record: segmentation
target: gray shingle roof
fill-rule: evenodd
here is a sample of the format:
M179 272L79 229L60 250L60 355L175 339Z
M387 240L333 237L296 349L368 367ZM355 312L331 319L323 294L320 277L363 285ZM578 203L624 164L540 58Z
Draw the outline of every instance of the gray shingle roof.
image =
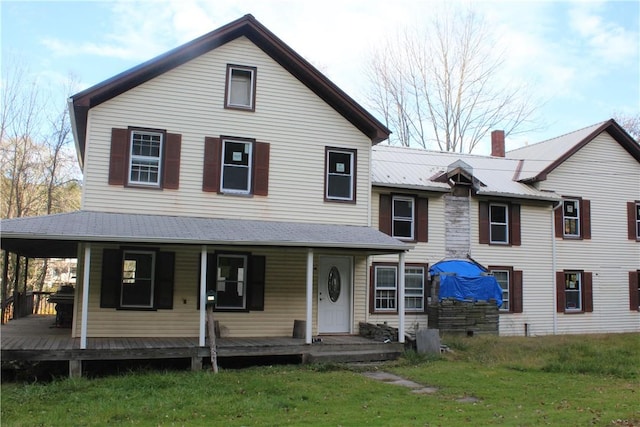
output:
M412 247L389 236L371 227L327 224L319 224L203 218L172 216L111 213L88 211L75 212L36 217L27 217L4 220L1 221L3 248L12 240L28 240L96 242L114 242L223 245L309 247L357 249L376 252L402 252Z

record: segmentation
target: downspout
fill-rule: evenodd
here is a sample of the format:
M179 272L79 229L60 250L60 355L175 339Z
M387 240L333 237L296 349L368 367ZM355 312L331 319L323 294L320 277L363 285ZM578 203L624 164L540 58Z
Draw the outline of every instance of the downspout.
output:
M553 334L556 335L557 333L557 294L556 271L557 267L556 254L556 241L555 218L555 213L558 209L562 207L562 203L560 201L557 205L552 207L551 214L551 224L552 256L552 279L553 313Z
M200 280L199 289L200 287L199 296L200 303L199 322L199 347L205 347L205 333L206 311L206 294L207 272L208 267L207 264L207 245L201 245L200 264Z

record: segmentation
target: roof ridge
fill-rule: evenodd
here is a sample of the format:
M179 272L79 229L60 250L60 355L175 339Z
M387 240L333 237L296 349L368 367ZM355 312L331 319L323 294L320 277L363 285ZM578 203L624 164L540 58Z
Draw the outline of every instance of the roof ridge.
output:
M608 119L603 121L574 130L551 138L533 143L534 144L529 144L507 151L507 154L510 153L536 146L558 139L563 138L569 135L583 131L587 129L594 128L601 126L612 119Z

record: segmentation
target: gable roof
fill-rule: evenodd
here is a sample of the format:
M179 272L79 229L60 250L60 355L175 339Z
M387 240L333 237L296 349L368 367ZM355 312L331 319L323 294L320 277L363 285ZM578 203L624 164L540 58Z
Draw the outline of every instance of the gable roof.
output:
M259 22L252 15L248 14L243 17L115 76L70 97L69 102L73 130L79 162L82 168L85 150L88 110L172 69L233 40L243 36L250 40L357 128L371 139L372 143L377 143L387 139L391 131L301 56Z
M441 192L450 192L451 188L448 182L448 173L462 168L466 173L471 175L478 195L554 201L560 198L553 193L538 190L527 184L518 182L513 179L520 166L520 160L449 152L432 151L421 149L393 146L382 144L372 148L372 186L386 187Z
M603 132L607 132L633 157L640 163L640 146L614 119L599 123L544 141L507 152L506 158L523 160L523 164L516 179L521 182L533 182L545 180L548 174Z
M284 247L353 249L372 253L398 253L414 248L371 227L327 224L207 218L155 215L112 213L89 211L74 212L34 217L25 217L2 220L2 249L32 257L77 257L77 242L107 242L130 243L247 246L269 246Z

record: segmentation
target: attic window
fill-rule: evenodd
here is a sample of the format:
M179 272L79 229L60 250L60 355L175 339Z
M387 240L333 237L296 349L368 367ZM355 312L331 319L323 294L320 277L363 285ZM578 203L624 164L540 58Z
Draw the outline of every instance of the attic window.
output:
M255 106L256 68L252 67L233 65L227 65L225 104L225 108L255 111Z

